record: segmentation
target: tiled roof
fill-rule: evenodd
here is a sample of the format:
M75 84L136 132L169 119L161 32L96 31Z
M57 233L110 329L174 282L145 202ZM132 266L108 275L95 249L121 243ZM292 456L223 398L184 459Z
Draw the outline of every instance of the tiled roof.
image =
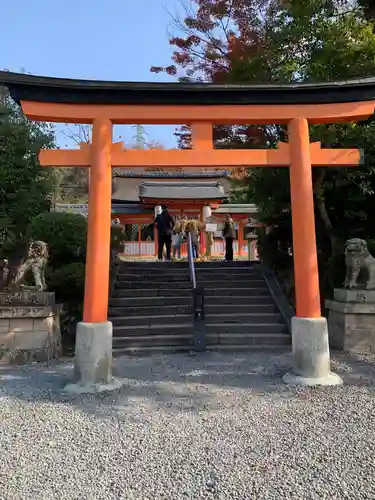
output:
M196 182L192 183L186 182L145 182L140 186L139 195L140 199L177 200L197 199L204 200L223 200L227 198L223 188L218 182Z

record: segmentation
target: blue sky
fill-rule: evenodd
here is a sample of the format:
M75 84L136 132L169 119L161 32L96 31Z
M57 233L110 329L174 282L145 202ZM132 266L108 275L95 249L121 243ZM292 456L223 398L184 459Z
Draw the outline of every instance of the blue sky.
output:
M167 31L170 20L169 12L176 14L179 4L179 0L53 0L3 0L1 4L0 55L0 68L17 72L23 70L33 74L58 77L128 81L173 81L175 78L162 74L152 74L149 70L150 66L169 64L172 50L169 44ZM150 139L160 141L165 147L174 147L173 127L151 126L146 128ZM131 141L136 132L128 126L115 130L115 135L120 134L127 142ZM59 132L58 139L63 147L67 141Z

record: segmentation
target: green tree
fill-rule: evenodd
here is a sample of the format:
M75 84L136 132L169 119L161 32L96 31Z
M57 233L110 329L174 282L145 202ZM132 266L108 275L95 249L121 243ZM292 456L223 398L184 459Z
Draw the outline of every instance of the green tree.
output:
M181 81L193 80L232 83L307 82L341 80L375 75L375 36L370 13L372 2L312 0L305 2L291 0L192 0L185 10L186 14L183 19L174 19L174 25L178 32L169 40L173 47L172 66L151 68L154 72L164 71L178 76ZM375 230L370 221L375 208L374 195L375 188L374 175L375 149L373 143L375 124L371 120L357 124L334 125L310 127L312 140L320 140L325 147L359 147L365 151L365 163L356 169L315 168L313 172L318 250L324 296L342 279L339 270L343 240L354 235L375 240ZM288 169L262 169L249 169L244 180L236 184L232 199L256 203L259 209L261 220L273 228L267 236L263 234L261 253L281 274L292 276L292 262L291 258L292 238ZM252 125L247 127L215 127L216 147L248 148L261 147L275 147L278 141L286 139L285 127ZM189 146L189 132L185 129L180 134L180 147Z
M53 173L48 169L41 169L38 160L38 154L41 148L54 148L54 132L51 126L44 124L37 124L26 119L21 110L11 99L6 90L0 87L0 248L2 252L7 253L11 252L17 247L25 243L26 229L33 217L42 212L49 211L53 186Z

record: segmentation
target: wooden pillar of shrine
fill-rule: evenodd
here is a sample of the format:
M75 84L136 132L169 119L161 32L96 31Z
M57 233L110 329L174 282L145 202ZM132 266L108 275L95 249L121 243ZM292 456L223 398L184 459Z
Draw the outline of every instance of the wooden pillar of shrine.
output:
M205 257L206 253L206 234L204 230L201 230L200 233L200 247L199 256L201 257ZM202 207L200 211L200 220L202 227L205 222L204 217L204 207Z
M238 225L238 256L241 257L243 256L243 242L244 244L243 237L244 225L242 221L240 221Z

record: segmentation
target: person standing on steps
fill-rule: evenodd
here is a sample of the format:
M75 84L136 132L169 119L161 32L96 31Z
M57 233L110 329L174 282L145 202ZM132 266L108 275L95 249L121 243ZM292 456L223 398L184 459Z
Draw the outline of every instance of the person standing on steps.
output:
M162 212L157 215L154 224L156 225L158 232L158 260L162 261L163 257L163 253L164 245L166 248L166 260L169 261L171 260L171 250L172 236L174 224L174 221L171 215L170 215L166 206L162 206Z
M223 236L225 239L225 260L228 261L233 261L233 242L235 238L235 231L233 219L228 214L224 225L223 232Z
M182 232L181 228L181 224L177 221L173 229L172 242L172 255L173 259L177 259L176 258L180 259L181 257Z

